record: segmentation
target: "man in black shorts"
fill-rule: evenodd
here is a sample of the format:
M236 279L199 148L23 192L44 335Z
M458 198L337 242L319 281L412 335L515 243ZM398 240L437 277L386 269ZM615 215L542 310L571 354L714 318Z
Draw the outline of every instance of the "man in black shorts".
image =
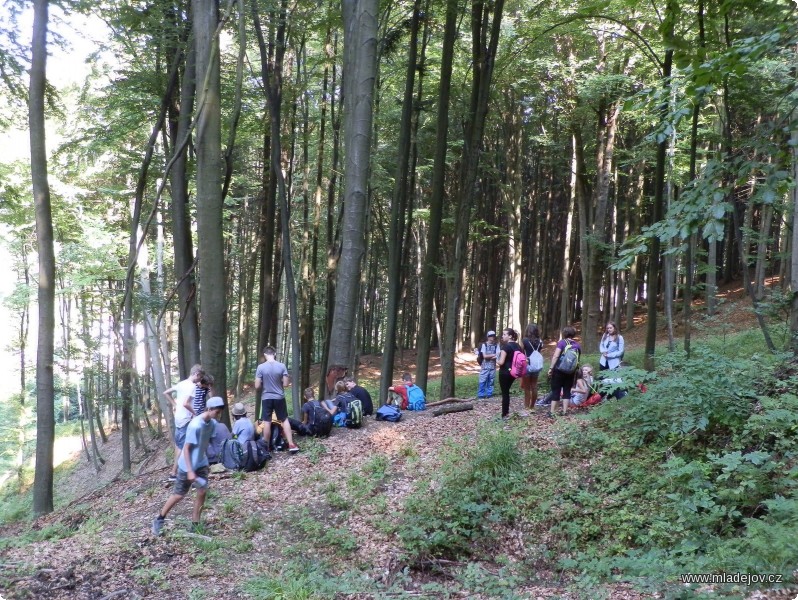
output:
M271 430L272 412L276 413L277 420L281 423L286 441L288 442L289 452L296 453L299 449L293 442L291 427L289 421L284 389L290 385L290 379L285 365L276 360L276 351L272 346L268 346L263 349L265 361L256 368L255 385L256 393L259 392L262 405L261 417L263 425L263 439L271 440Z

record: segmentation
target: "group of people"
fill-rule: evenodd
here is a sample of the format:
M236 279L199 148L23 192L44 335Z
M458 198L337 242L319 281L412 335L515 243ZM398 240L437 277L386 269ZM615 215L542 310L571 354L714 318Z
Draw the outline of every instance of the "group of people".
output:
M164 391L174 413L174 436L175 458L169 478L174 484L171 494L152 523L151 530L156 537L161 534L167 515L186 495L193 485L196 489L190 529L196 532L200 530L200 518L206 495L211 462L221 462L221 452L225 440L234 440L244 446L257 439L265 439L268 449L272 438L272 424L280 428L290 454L300 451L293 438L294 433L301 435L326 435L324 423L332 423L342 427L351 425L351 405L359 405L359 418L372 415L374 411L373 401L368 391L357 384L351 376L344 377L335 383L335 397L317 401L313 387L306 388L303 393L305 401L301 408L300 419L289 418L284 389L292 385L286 365L276 359L276 350L269 345L262 350L264 361L257 367L254 383L261 405L261 419L254 423L248 417L245 405L240 402L234 404L230 412L233 419L232 433L220 419L226 403L220 396L207 397L214 378L199 365L194 365L190 370L189 377ZM410 373L403 373L402 383L388 388L400 404L402 398L425 396L414 384Z
M576 330L571 326L564 327L561 332L561 338L555 346L547 373L550 384L550 392L539 401L537 390L540 371L532 368L531 356L542 351L543 347L539 327L535 324L528 324L520 344L518 332L511 328L503 329L499 343L494 330L487 332L485 341L475 351L481 364L478 382L477 398L489 398L493 396L495 372L498 368L498 379L502 397L501 418L509 418L510 390L515 380L520 378L520 386L524 393L524 407L531 410L536 406L551 406L552 413L561 408L565 412L569 405L582 406L595 403L599 397L594 387L593 367L588 364L578 365L582 350L581 345L575 340ZM609 320L606 325L599 344L599 370L618 370L624 354L624 340L615 323ZM511 368L516 361L516 353L522 353L525 360L529 365L520 375Z

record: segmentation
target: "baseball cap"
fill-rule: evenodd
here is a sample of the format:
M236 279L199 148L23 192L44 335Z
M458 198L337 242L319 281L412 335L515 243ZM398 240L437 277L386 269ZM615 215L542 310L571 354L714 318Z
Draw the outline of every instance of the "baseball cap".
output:
M207 402L206 407L207 409L220 408L224 407L225 404L223 398L216 396L211 398Z
M496 336L496 332L493 330L489 330L487 333L487 337Z

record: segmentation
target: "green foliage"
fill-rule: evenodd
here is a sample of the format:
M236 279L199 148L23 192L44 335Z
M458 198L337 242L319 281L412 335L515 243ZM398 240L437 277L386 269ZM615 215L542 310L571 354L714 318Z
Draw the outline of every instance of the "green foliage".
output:
M525 456L519 448L517 434L494 429L481 431L474 443L465 446L451 442L447 448L442 468L434 475L434 481L423 481L406 502L399 530L400 540L411 559L420 559L428 556L456 558L470 555L475 549L474 544L492 536L490 524L505 519L511 522L519 513L515 500L526 486L525 469Z

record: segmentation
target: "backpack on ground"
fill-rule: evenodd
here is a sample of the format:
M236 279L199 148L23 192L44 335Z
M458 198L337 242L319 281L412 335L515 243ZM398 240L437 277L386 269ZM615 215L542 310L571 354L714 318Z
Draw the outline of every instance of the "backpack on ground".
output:
M538 375L543 369L544 364L544 360L542 354L536 349L529 354L527 367L526 374L531 376Z
M317 400L313 402L313 410L309 413L310 421L309 425L312 435L319 437L326 437L330 435L333 423L333 418L327 410L322 407L320 402Z
M379 408L376 412L376 420L380 421L397 422L401 420L402 415L400 409L393 405L384 405Z
M268 451L266 444L262 439L257 441L249 441L243 446L244 462L241 470L248 472L260 470L271 457Z
M243 468L245 461L245 456L242 446L235 439L228 439L223 442L220 451L220 461L226 469L233 470L240 470Z
M566 340L566 345L561 354L556 367L559 372L566 374L572 374L577 370L579 359L579 354L572 341L573 340Z
M523 351L519 350L516 350L513 357L510 369L510 375L516 379L522 377L527 371L527 359Z
M423 392L417 385L407 386L408 404L408 410L417 411L425 410L426 406L426 400Z
M285 437L281 424L279 423L272 422L271 432L270 436L271 440L270 447L271 451L283 451L288 449L288 443Z
M362 426L363 418L362 402L356 398L348 401L346 412L346 427L351 428L359 428Z

